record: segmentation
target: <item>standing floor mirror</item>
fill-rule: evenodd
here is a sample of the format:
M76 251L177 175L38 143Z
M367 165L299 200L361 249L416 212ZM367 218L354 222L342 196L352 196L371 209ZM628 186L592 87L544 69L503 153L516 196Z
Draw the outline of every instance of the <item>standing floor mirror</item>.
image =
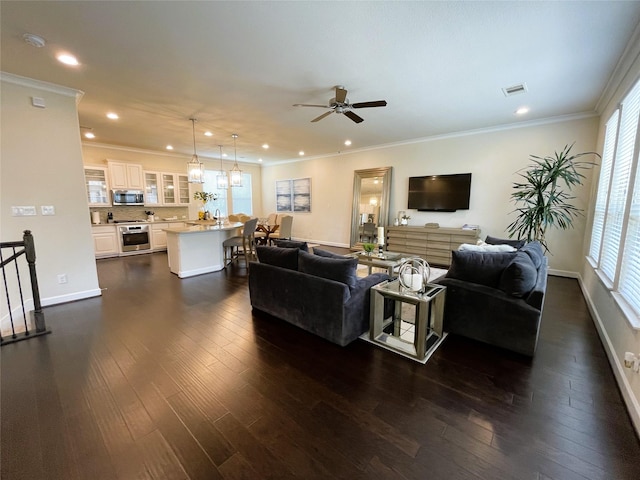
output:
M352 249L360 250L363 243L374 243L377 238L377 227L386 227L388 224L392 166L354 171L353 201L352 208L351 237L350 244Z

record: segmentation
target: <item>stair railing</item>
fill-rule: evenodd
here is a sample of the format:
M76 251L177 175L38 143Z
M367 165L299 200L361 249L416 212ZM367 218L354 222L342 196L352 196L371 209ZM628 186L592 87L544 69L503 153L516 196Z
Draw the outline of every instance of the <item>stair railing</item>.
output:
M34 240L30 230L24 230L23 241L4 242L0 243L0 260L9 320L11 325L11 336L2 336L0 331L0 346L29 338L50 333L46 326L41 304L35 264L36 258ZM23 255L28 265L33 303L32 319L35 330L30 329L18 262ZM13 319L22 311L22 320L24 324L24 332L16 332L20 328L19 319ZM13 279L14 274L18 293L14 293L14 289L9 287L9 281ZM14 309L12 302L12 296L15 304L15 295L19 296L19 306ZM11 255L5 259L5 252L11 248ZM15 274L11 265L15 266Z

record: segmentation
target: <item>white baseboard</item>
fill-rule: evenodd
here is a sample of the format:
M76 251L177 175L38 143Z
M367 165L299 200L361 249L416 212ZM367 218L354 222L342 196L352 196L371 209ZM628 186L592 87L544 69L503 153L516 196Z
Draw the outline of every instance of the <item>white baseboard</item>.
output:
M579 278L579 274L576 272L568 271L553 269L548 269L548 274L554 276L564 277L569 278Z
M640 404L635 396L627 379L623 365L622 365L604 326L602 321L588 292L584 286L581 275L576 275L584 297L609 361L619 388L637 434L640 438Z
M93 297L100 296L102 291L99 289L92 289L86 291L74 292L69 294L51 297L43 298L42 297L41 302L42 306L48 306L80 300Z

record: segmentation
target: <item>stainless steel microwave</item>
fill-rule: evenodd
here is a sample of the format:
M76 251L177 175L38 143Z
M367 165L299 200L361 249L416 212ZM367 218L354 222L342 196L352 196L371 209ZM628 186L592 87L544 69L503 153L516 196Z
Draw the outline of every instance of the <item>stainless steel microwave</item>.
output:
M144 205L144 192L141 190L112 190L112 201L113 205Z

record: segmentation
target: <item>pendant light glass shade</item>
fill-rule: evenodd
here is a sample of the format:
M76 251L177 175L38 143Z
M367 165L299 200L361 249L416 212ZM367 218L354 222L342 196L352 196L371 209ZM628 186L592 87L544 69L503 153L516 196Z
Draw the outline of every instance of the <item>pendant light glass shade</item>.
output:
M236 140L238 136L237 134L231 134L234 139L234 165L230 173L230 187L242 187L243 185L242 176L242 172L239 167L237 161Z
M204 165L200 162L196 151L195 130L195 125L196 119L191 117L192 127L194 152L191 161L187 163L188 183L204 183Z
M223 168L222 145L219 145L220 153L220 170L216 178L217 189L225 190L228 189L229 185L228 177L226 173Z

